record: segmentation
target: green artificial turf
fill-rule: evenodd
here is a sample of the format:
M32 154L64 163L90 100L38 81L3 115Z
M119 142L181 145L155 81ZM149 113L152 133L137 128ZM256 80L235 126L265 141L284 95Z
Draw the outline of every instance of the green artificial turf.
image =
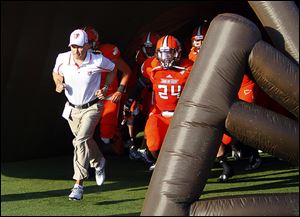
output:
M145 163L131 160L126 155L122 156L107 156L106 176L106 180L103 186L97 186L93 176L85 182L84 198L80 201L68 201L68 195L73 185L72 175L73 175L72 156L65 156L54 158L8 163L2 163L1 168L1 215L6 216L11 215L20 216L24 215L31 216L105 216L110 215L135 216L140 215L151 175ZM228 183L217 183L216 178L221 174L221 169L215 164L205 187L201 195L201 199L224 196L264 193L299 192L299 169L284 162L263 153L263 163L261 167L255 171L247 172L243 170L247 163L247 159L236 161L229 159L235 170L235 174Z

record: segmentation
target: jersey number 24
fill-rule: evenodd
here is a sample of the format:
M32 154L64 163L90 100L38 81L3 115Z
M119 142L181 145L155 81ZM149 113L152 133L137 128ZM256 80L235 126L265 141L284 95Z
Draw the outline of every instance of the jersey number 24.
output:
M181 86L179 85L164 85L160 84L159 86L158 84L158 89L160 89L158 93L161 98L164 99L168 99L170 95L171 96L177 96L177 98L179 98L181 90ZM168 87L170 88L168 91ZM175 90L176 88L177 86L177 90Z

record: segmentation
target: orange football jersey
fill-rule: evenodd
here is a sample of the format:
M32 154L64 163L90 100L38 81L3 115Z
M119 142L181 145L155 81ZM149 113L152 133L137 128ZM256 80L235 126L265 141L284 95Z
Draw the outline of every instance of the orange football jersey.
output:
M164 111L174 111L181 93L184 87L190 72L192 66L192 62L187 60L181 61L179 66L170 68L172 69L165 69L161 67L159 61L154 57L146 60L142 67L142 71L143 75L151 81L154 94L155 105L159 110Z
M108 44L101 44L98 48L105 57L113 61L115 59L119 57L120 57L120 52L117 46L113 45L114 44L110 44L106 43ZM112 94L117 91L119 84L118 77L116 76L110 86L107 93L108 96ZM106 75L108 73L103 73L101 77L101 87L100 85L101 89L105 83Z

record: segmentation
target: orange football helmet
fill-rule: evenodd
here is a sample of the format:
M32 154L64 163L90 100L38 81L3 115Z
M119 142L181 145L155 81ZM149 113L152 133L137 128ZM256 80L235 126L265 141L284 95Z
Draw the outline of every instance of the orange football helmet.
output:
M171 35L167 35L162 37L158 40L156 47L156 57L160 62L162 67L165 68L169 68L175 65L176 61L177 61L180 59L181 53L181 45L177 38Z
M99 35L97 31L96 31L94 27L90 26L85 26L87 27L82 28L87 34L89 43L92 43L92 49L95 50L98 48L99 42Z
M192 35L191 39L192 43L192 46L198 48L198 50L201 46L207 32L208 28L208 24L207 20L204 20L203 23L194 29Z
M149 32L142 36L142 41L141 46L142 44L142 50L146 57L149 58L154 56L155 54L155 47L157 42L159 38L158 34L151 32Z

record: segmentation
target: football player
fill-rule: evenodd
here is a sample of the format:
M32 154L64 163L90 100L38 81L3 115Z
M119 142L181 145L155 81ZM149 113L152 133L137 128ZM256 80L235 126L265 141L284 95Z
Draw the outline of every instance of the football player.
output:
M124 106L124 112L129 110L133 102L139 95L142 89L148 87L146 86L151 85L154 96L154 104L147 120L144 133L145 133L147 146L153 158L157 159L162 144L180 96L183 90L191 70L192 64L193 64L191 60L181 58L181 46L178 40L173 35L165 35L158 40L156 47L155 56L146 60L142 66L142 73L134 90L129 94L129 98ZM155 161L149 169L152 170L155 168Z
M150 110L153 105L153 99L151 85L148 85L148 88L144 88L141 94L132 104L129 112L123 114L124 118L122 124L126 124L128 128L129 139L125 142L125 147L129 149L129 158L135 160L143 159L147 163L152 163L151 159L147 158L145 140L145 135L143 140L142 145L136 144L135 139L136 134L138 133L138 129L145 126L145 120L149 114ZM136 51L135 59L135 63L133 67L133 75L129 82L128 87L128 91L131 91L140 76L141 72L141 67L145 60L154 56L155 54L156 44L160 36L154 32L147 32L141 35L140 39L138 43L139 45ZM138 116L141 117L138 124L135 121Z
M114 62L118 70L118 77L117 75L108 90L106 99L104 101L104 108L101 120L99 125L100 129L100 135L102 146L104 152L113 152L117 154L123 153L123 146L122 139L118 131L120 102L122 97L126 90L126 86L128 82L129 78L132 73L130 66L126 63L122 57L118 47L112 44L106 43L101 44L99 40L99 35L95 28L91 26L87 26L83 28L87 33L90 46L91 50L95 53L100 52L107 58ZM105 75L101 77L104 82L106 76ZM101 87L104 83L101 80Z

